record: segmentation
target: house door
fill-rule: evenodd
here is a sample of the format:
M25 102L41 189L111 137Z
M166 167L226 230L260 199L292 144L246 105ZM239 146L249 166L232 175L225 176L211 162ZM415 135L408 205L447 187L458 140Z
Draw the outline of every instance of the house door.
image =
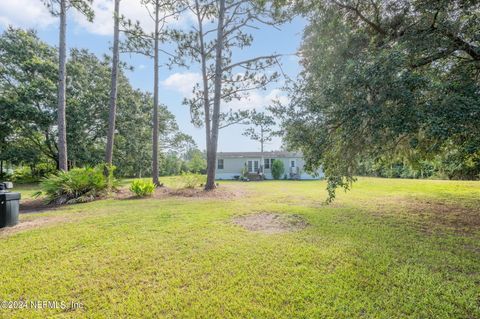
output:
M259 168L259 161L257 160L249 160L248 163L248 172L251 173L257 173Z

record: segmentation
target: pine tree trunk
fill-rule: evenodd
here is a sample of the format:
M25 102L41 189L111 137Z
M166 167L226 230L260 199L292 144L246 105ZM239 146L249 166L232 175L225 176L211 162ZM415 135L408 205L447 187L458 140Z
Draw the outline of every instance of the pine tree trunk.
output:
M264 170L265 172L264 163L265 165L264 156L264 141L265 143L264 136L264 129L262 125L261 128L261 136L260 140L261 144L261 161L260 165L262 174L264 179Z
M199 1L197 0L195 1L197 13L197 18L199 34L199 40L201 59L202 73L203 91L203 95L205 126L206 147L207 159L207 168L210 161L211 154L210 149L211 127L210 104L208 82L208 73L206 59L207 61L207 53L205 52L205 48L203 26L203 22L201 12L200 14Z
M119 4L120 0L115 0L114 19L114 34L112 58L111 85L109 112L109 121L107 137L107 143L106 148L105 161L108 165L112 165L115 129L116 112L117 102L118 76L119 54Z
M159 0L155 0L155 19L154 60L154 95L153 118L152 143L152 171L153 183L158 186L160 185L158 174L159 176L158 159L159 129L158 114L159 92L158 88L159 84L158 82L159 62L159 9Z
M211 133L211 137L207 148L210 152L207 161L207 180L205 190L212 190L216 187L215 184L216 157L218 142L218 138L220 115L220 110L221 98L223 65L222 64L222 57L224 41L224 28L225 6L225 0L219 0L219 11L217 31L216 53L215 60L214 96Z
M57 117L58 133L58 152L59 170L68 171L67 156L66 124L66 8L66 0L60 0L60 22L59 45L59 62L58 85L58 113Z

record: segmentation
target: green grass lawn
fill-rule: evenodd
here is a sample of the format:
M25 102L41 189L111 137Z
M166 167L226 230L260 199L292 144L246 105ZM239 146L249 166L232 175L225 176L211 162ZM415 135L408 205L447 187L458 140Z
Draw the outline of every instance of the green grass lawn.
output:
M62 318L357 318L480 318L480 182L428 181L361 178L349 193L339 192L337 200L331 205L325 205L325 181L220 182L220 189L236 194L231 197L207 198L167 197L159 199L111 199L64 207L51 211L21 215L21 222L34 226L0 234L0 300L49 300L82 303L83 309L0 310L0 318L41 318L55 316ZM299 215L310 225L301 231L272 234L248 231L231 222L234 216L262 212ZM27 197L35 191L31 186L20 189ZM165 179L167 186L173 180Z

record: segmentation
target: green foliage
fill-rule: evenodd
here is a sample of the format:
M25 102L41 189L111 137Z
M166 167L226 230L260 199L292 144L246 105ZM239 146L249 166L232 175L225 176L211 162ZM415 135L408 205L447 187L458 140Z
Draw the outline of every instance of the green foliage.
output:
M13 182L20 183L30 183L37 182L41 179L39 177L33 176L31 168L27 166L23 166L14 170L13 174L9 177Z
M261 150L263 151L265 143L271 141L275 133L274 129L275 123L274 117L268 114L261 112L252 111L250 114L249 123L252 126L248 128L242 133L245 137L246 136L255 141L258 141L261 145Z
M200 186L204 185L206 181L206 176L204 175L187 172L182 172L181 175L176 178L174 188L179 189L193 189Z
M134 180L130 186L130 191L134 193L137 197L142 197L151 196L153 193L155 189L155 184L150 180L142 180L138 179L140 180Z
M248 175L249 171L248 173L248 168L246 162L241 171L241 177L242 179L246 179Z
M55 166L57 161L56 128L56 108L58 72L57 49L38 39L36 32L10 28L0 35L0 112L0 159L16 166L34 166L44 162ZM66 114L68 126L67 139L69 163L70 167L94 166L104 162L106 128L108 121L108 109L111 75L109 58L100 58L87 50L71 49L67 64ZM151 174L151 112L154 103L150 94L134 89L125 75L127 65L121 64L119 72L116 129L113 165L118 167L116 173L122 176L146 176ZM180 152L194 144L191 137L180 132L174 116L166 107L162 106L159 111L161 144L164 148Z
M56 53L54 48L39 40L36 34L32 31L24 31L19 29L9 28L0 37L0 92L0 158L15 165L23 164L30 165L36 164L40 159L44 161L56 158L54 125L56 118L56 88L57 74Z
M418 160L413 162L396 158L392 159L384 157L374 160L367 159L360 162L357 170L358 175L383 177L392 178L423 178L446 179L467 179L474 180L480 178L479 174L480 168L480 161L475 154L467 157L456 149L451 150L427 160Z
M310 18L311 23L305 30L302 50L302 64L304 68L298 82L291 87L291 102L289 106L277 108L277 114L284 117L285 139L288 147L303 151L308 172L322 167L328 181L329 195L333 197L336 187L349 188L364 161L400 162L406 167L416 167L434 159L444 166L436 168L439 172L453 170L448 176L459 178L477 178L480 173L480 136L477 131L480 126L480 85L478 79L480 68L480 51L478 14L478 4L466 1L345 1L305 2L310 4L304 11ZM400 176L405 173L391 169L387 176Z
M197 149L194 149L186 154L190 158L187 158L187 165L188 169L190 172L200 174L205 173L207 165L206 161L205 156L201 151Z
M50 162L41 162L37 164L32 164L29 166L21 166L17 167L13 170L13 174L9 178L13 181L17 183L32 183L37 182L46 177L52 174L56 171L56 167Z
M161 159L160 171L160 175L165 176L179 175L183 172L187 170L186 165L186 163L174 152L170 152L168 153L163 155Z
M199 174L205 173L206 169L206 160L204 155L198 148L193 148L186 151L184 156L174 151L170 151L162 155L161 159L160 172L160 176L174 176L179 175L185 172L189 172Z
M47 203L62 204L71 204L91 201L100 196L105 194L109 191L109 187L115 187L117 183L112 176L106 177L104 174L104 166L102 165L93 168L89 167L85 168L74 168L66 172L60 171L56 174L44 179L40 184L41 190L36 196L44 195Z
M107 189L110 191L114 189L118 184L118 182L115 177L114 173L116 170L116 166L107 164L103 164L103 167L104 175L107 181Z
M92 7L93 0L71 0L67 2L67 6L75 9L82 15L90 22L94 22L93 21L95 17L95 12ZM60 1L52 0L42 0L42 1L49 11L53 16L60 16Z
M273 161L271 171L272 175L275 180L279 180L282 176L283 175L285 170L283 161L277 159Z

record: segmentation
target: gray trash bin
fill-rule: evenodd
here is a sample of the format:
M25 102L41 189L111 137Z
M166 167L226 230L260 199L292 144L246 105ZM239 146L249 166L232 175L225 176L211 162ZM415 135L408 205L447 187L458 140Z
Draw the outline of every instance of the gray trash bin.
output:
M20 193L13 192L9 192L5 189L12 184L0 183L0 228L14 226L18 223L19 209L19 202L21 197Z

